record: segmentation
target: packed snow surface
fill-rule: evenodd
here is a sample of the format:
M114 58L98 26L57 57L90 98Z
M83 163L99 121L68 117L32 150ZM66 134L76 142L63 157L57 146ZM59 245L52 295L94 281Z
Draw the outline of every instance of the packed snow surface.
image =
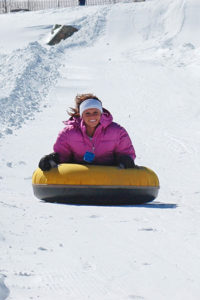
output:
M0 244L0 299L16 300L29 299L53 300L58 299L81 300L129 300L134 299L157 300L199 300L200 290L200 217L199 151L200 147L200 14L200 0L150 0L138 3L123 3L105 6L77 7L55 10L0 15L0 70ZM31 181L32 174L42 156L51 152L58 133L64 126L62 121L68 119L67 110L72 105L77 93L92 92L102 99L104 107L111 111L116 121L126 128L132 139L137 155L136 164L152 168L159 176L161 188L157 199L151 203L139 206L108 207L65 205L43 203L33 196ZM75 25L79 30L73 36L52 48L46 44L53 24Z

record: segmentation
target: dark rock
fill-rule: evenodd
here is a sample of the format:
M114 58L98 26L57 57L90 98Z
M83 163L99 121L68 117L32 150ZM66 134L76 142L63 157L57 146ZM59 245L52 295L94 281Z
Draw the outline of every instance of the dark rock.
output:
M10 10L10 12L25 12L29 11L29 9L21 8L18 8Z
M52 36L47 44L49 45L53 45L58 44L61 40L65 40L66 39L75 33L78 29L70 25L62 25L56 24L51 31Z

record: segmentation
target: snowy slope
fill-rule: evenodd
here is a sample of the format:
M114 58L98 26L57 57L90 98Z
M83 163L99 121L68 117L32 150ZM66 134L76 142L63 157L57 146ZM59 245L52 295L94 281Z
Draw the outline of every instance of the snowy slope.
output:
M200 4L198 0L151 0L140 3L128 3L105 6L79 7L35 12L0 15L1 26L0 63L0 182L0 300L42 299L49 300L60 297L71 300L100 299L110 300L147 299L152 300L175 299L180 300L199 299L200 238L199 201L200 189L199 185L200 113L199 95L200 91L200 38L198 33ZM31 176L41 156L50 153L58 132L63 126L62 121L68 118L66 111L72 105L75 94L83 92L93 92L102 99L104 106L112 112L114 119L128 130L136 150L137 164L151 167L159 176L161 187L158 199L152 203L140 206L108 207L91 207L48 204L35 199L32 193ZM69 39L53 47L46 46L46 41L52 26L57 23L76 25L80 30Z

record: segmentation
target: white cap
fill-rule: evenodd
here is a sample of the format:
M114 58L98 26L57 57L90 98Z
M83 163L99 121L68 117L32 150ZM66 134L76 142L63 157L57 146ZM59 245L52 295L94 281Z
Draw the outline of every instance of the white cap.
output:
M103 111L103 110L101 102L96 99L88 99L84 101L80 104L79 109L80 116L82 117L83 112L88 109L92 108L96 108L96 109L100 110L101 114Z

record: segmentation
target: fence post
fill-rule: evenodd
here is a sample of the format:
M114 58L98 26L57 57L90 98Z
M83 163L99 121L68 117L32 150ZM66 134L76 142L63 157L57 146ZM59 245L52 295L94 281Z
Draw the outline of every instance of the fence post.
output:
M4 0L5 13L7 13L8 12L7 7L7 0Z
M84 5L85 5L86 0L79 0L79 5L83 6Z

